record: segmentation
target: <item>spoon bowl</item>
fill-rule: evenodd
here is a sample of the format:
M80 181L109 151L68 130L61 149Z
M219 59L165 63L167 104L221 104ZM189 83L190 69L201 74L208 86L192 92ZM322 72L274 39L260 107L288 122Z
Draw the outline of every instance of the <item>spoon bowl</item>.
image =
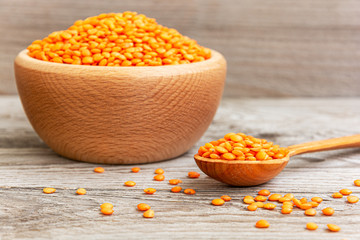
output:
M194 157L196 163L201 170L210 177L221 182L234 186L255 186L269 181L280 173L288 163L291 156L297 155L305 153L339 149L343 148L360 147L360 134L356 135L319 141L317 141L295 145L288 147L289 152L285 157L281 159L258 161L232 160L222 160L206 158L202 157L197 154Z

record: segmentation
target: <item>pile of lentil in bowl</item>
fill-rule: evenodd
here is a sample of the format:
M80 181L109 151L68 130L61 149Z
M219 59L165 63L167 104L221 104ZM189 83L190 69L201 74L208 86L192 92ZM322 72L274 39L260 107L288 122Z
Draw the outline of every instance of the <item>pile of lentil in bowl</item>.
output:
M58 63L81 65L110 66L155 66L185 64L203 61L211 57L211 50L201 46L194 40L180 34L177 30L159 25L155 19L146 17L145 15L134 12L125 12L123 13L117 13L101 14L97 16L89 17L84 20L79 20L66 30L53 32L42 40L36 40L27 48L29 56L40 60Z

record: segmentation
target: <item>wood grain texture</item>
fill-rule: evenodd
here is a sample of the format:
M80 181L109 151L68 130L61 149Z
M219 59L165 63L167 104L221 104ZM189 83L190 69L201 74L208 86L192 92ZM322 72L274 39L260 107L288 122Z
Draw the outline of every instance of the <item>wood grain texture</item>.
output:
M17 53L30 44L33 40L41 38L56 30L65 29L75 21L104 12L122 12L128 10L140 12L157 19L160 24L178 29L181 33L197 40L200 44L222 52L228 61L228 73L225 96L245 97L313 96L319 97L334 96L360 96L360 56L359 52L360 32L360 2L356 0L306 0L302 1L280 0L257 0L253 1L245 0L146 0L126 0L118 1L104 0L100 1L94 0L54 0L50 1L42 0L0 0L0 35L0 92L15 92L15 84L12 63Z
M15 73L20 97L26 113L32 125L44 142L60 155L76 160L98 163L118 164L144 163L164 160L176 157L187 151L200 139L212 121L222 96L226 72L226 62L222 55L212 50L212 57L206 61L190 64L154 67L119 67L86 66L59 64L37 60L28 56L25 50L18 55L15 62Z
M284 146L329 138L360 133L360 99L243 99L224 99L211 126L200 141L188 153L170 161L140 165L142 170L136 174L130 172L131 166L106 165L104 174L96 174L91 171L98 165L68 160L57 155L43 144L27 121L19 100L15 97L2 96L0 101L0 236L2 240L15 239L79 239L143 239L147 237L153 239L257 239L272 240L305 239L320 240L359 239L360 204L347 204L345 199L332 199L331 194L343 188L350 188L356 196L360 196L360 188L353 186L353 180L360 178L359 149L338 150L329 152L311 153L293 157L287 166L276 178L261 186L243 188L229 187L202 174L199 179L190 179L186 177L188 171L199 171L193 159L194 154L200 146L229 132L238 131L270 140ZM247 211L241 199L246 195L256 195L257 191L264 188L274 193L292 193L297 197L309 198L320 195L324 200L318 208L331 207L335 208L335 215L328 217L322 216L319 211L315 217L305 217L303 211L295 209L291 215L281 215L279 207L272 211L261 209L255 212ZM183 180L182 188L195 188L197 192L194 196L170 193L171 186L164 182L153 181L153 171L160 166L165 170L166 179L179 178ZM142 201L151 205L156 214L155 219L143 219L141 213L136 210L136 205ZM115 206L114 216L102 216L99 212L99 205L104 202L112 202ZM221 207L211 206L210 201L224 194L229 195L234 199ZM267 219L271 225L269 229L258 229L253 226L260 219ZM326 223L338 224L342 229L337 233L331 233L326 230ZM315 232L306 231L305 224L310 221L318 223L319 227ZM154 187L158 190L154 196L143 195L142 188ZM42 187L55 187L58 191L50 196L42 193ZM77 187L87 188L87 195L81 196L74 195ZM122 185L126 180L133 180L138 184L133 188L128 188Z
M197 154L194 156L197 166L207 175L221 182L234 186L254 186L268 182L279 174L289 162L290 157L301 154L313 152L327 151L332 150L350 148L360 148L360 134L350 136L346 136L342 137L310 142L289 146L289 153L283 158L263 161L227 160L214 159L202 157Z

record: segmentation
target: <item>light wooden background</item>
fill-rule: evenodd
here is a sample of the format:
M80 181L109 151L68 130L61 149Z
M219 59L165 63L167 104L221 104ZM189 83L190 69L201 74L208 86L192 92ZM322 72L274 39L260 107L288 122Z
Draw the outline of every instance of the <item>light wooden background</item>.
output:
M13 70L13 59L19 51L36 39L42 38L53 31L68 28L75 20L105 12L122 12L128 10L136 11L157 19L159 23L177 29L182 33L198 40L200 44L213 48L223 53L228 61L228 74L225 97L270 97L293 96L360 96L360 0L305 0L301 1L285 0L130 0L113 1L109 0L0 0L0 93L16 93Z

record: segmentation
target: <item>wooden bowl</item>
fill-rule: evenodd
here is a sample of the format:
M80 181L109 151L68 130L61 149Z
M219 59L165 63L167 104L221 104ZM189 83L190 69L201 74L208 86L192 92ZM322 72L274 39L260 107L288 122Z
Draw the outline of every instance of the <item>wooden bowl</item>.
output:
M72 159L89 162L115 164L129 164L155 162L176 157L186 152L199 140L210 124L217 109L222 95L226 73L226 62L221 54L213 50L211 58L202 62L180 65L145 67L110 67L61 64L43 61L29 57L26 50L22 50L15 59L15 74L18 91L27 116L35 130L47 145L60 155Z

